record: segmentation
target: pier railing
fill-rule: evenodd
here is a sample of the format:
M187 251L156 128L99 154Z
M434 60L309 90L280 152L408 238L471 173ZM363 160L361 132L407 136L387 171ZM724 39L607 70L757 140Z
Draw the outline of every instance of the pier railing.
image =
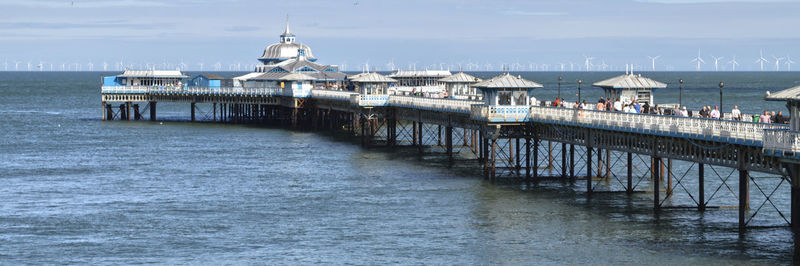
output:
M474 120L493 122L525 122L529 121L530 113L530 106L488 106L482 105L484 102L476 102L476 104L471 107L470 117Z
M159 95L219 95L242 96L271 96L280 95L282 89L278 88L254 88L232 87L182 87L160 86L102 86L101 92L111 94L136 94Z
M433 111L456 113L469 114L471 109L471 105L483 103L478 101L460 100L455 99L433 98L408 96L401 96L393 95L388 99L391 106L419 109Z
M389 95L366 95L356 94L351 96L350 101L353 105L366 107L375 106L385 106L389 105L389 99L390 99Z
M318 89L311 89L311 97L321 99L331 100L350 101L352 95L357 95L358 93L351 91L324 90Z
M670 116L600 111L532 106L530 113L531 121L623 131L679 137L691 137L696 139L715 140L723 140L727 142L752 145L762 143L766 130L772 130L787 129L787 125L777 124L755 123L751 122Z
M762 145L763 143L763 150L765 154L783 157L796 157L800 156L800 131L796 131L785 129L773 129L769 130L765 130Z

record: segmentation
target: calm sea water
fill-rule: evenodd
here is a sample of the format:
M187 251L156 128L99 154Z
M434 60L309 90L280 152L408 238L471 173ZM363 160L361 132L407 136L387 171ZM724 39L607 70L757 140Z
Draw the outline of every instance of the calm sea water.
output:
M179 122L188 116L188 105L159 104L159 116L168 122L102 122L99 89L101 73L0 73L0 213L0 264L96 263L101 264L131 263L250 264L272 263L433 264L778 264L791 263L792 238L788 228L759 228L738 234L735 209L712 210L702 213L692 210L669 210L654 215L651 194L600 194L587 199L580 183L545 182L532 186L514 182L489 183L481 178L478 164L463 162L451 167L440 155L419 155L413 150L363 149L350 140L330 135L251 126ZM689 106L712 105L719 101L718 81L726 82L724 101L739 105L746 112L785 110L782 103L763 101L764 93L798 85L800 76L795 73L657 73L645 75L670 83L670 87L656 92L657 103L677 103L677 78L685 79L684 102ZM584 85L616 74L612 73L565 73L561 94L576 93L574 79L584 79ZM537 98L555 98L557 73L523 73L526 77L544 84ZM776 193L776 207L788 215L788 188L785 183ZM771 225L782 221L769 204L761 223ZM583 96L595 100L600 89L584 88ZM735 205L735 197L721 198L712 205ZM766 177L761 185L772 188L781 182ZM752 188L754 209L764 197ZM685 205L691 199L676 195L675 205ZM719 179L719 195L731 193ZM676 172L692 168L678 164ZM723 178L730 170L720 169ZM689 192L695 187L685 181Z

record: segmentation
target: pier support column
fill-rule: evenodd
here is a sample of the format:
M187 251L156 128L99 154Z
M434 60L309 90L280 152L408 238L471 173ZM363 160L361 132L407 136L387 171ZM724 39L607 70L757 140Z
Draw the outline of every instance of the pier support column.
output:
M575 164L574 155L575 153L574 144L570 144L569 153L569 177L571 182L574 182L576 178L575 177Z
M561 179L562 181L566 180L567 174L567 161L566 163L567 156L566 147L567 143L561 143Z
M739 228L740 232L744 232L746 225L746 219L747 209L749 209L749 178L747 170L739 169L739 212L738 210L739 217Z
M120 120L126 120L126 116L127 117L125 104L120 104L119 108L120 112L119 111L120 116Z
M627 170L627 173L626 178L627 176L626 192L630 194L631 193L633 192L632 173L633 168L632 163L632 153L628 152L627 155L627 162L626 166Z
M587 192L590 196L593 190L592 187L592 147L587 145L586 150L587 148L586 154L587 158L586 163L587 172L586 176Z
M654 210L660 210L660 179L661 181L660 173L662 173L658 169L661 164L661 158L656 157L652 157L651 161L653 170L652 172L653 174L652 178L653 182L654 205Z
M531 140L528 136L525 139L525 152L526 156L525 161L525 176L527 181L529 182L531 178L531 163L530 165L531 160L530 156L531 150ZM534 154L534 159L535 161L536 157Z
M412 146L416 146L417 142L417 131L418 131L417 127L417 123L418 122L414 121L412 123Z
M453 127L448 125L445 129L445 135L446 141L445 139L446 147L446 153L450 162L454 161L453 160Z
M497 149L496 139L492 139L491 142L491 154L490 159L489 161L491 165L490 172L490 180L495 181L496 175L495 177L496 171L495 173L496 157L496 147Z
M102 103L101 113L102 117L102 121L105 121L107 116L106 106L106 102L104 101L100 102Z
M125 103L126 111L126 117L125 119L129 121L131 120L131 107L132 103L131 102L127 102Z
M515 155L516 153L515 164L515 172L516 172L518 176L521 170L521 151L520 138L515 138L516 146Z
M534 163L531 170L533 171L532 173L532 177L535 183L538 179L538 172L539 150L540 140L537 136L537 138L534 138L533 147L533 161Z
M437 145L437 146L441 147L442 145L442 127L441 125L437 125L438 130Z
M698 210L700 211L704 211L706 207L705 205L705 201L704 180L704 164L700 163L698 165Z
M191 102L190 106L191 110L191 121L194 122L196 121L195 110L196 104L195 102Z
M212 117L213 115L213 121L216 122L217 120L217 103L215 102L214 101L212 109L213 111Z
M424 152L424 125L421 121L417 124L419 125L419 129L418 133L419 135L417 141L418 139L418 150L420 154L423 154Z
M134 116L134 120L141 120L142 117L140 112L139 109L139 105L137 104L133 104Z
M396 131L397 127L397 120L395 116L395 112L392 110L390 113L389 118L387 118L387 146L392 147L396 147L397 137Z
M109 120L113 120L114 118L113 108L111 104L106 104L105 108L106 114L106 119Z
M672 170L672 159L668 158L667 161L667 173L666 177L667 181L666 195L670 197L673 193L673 189Z

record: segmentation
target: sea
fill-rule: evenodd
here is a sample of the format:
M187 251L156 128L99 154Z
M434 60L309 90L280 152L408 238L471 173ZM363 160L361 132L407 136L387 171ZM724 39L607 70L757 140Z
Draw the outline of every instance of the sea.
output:
M530 184L513 180L490 182L482 177L480 164L466 158L451 164L444 155L435 153L419 154L415 148L362 148L356 140L340 134L290 130L266 126L189 122L189 104L159 104L159 121L101 121L100 77L118 74L110 72L0 72L0 191L0 265L31 264L383 264L642 265L764 265L792 263L793 237L784 219L790 217L788 183L779 177L757 175L758 186L751 185L751 211L759 210L751 228L739 233L736 207L737 173L730 169L706 167L707 194L715 208L701 212L689 207L653 211L652 193L600 193L587 197L583 182L546 181ZM800 85L800 73L772 73L742 72L730 73L658 72L641 74L670 85L655 92L656 104L682 103L692 109L720 104L720 81L724 111L737 104L743 113L786 110L784 103L764 101L765 94ZM556 99L561 75L561 96L574 102L581 79L581 97L594 102L604 93L590 84L623 73L609 72L524 72L512 73L545 85L534 92L538 100ZM697 183L691 164L676 162L676 177L683 177L669 205L691 206ZM471 73L484 79L499 74L495 72ZM678 79L684 79L681 100ZM227 78L240 73L217 73ZM206 114L209 106L198 106Z

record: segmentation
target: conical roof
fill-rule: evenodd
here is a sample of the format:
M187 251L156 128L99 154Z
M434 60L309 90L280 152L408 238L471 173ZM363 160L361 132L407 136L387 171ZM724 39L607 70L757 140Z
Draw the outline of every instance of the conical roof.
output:
M441 79L439 79L439 81L449 83L477 83L482 81L482 79L469 75L463 72L460 72Z
M521 78L521 76L513 76L506 72L505 74L483 81L471 86L478 88L494 88L498 89L503 88L540 88L544 87L541 84L528 80Z
M643 77L639 74L640 75L630 74L624 74L619 76L608 79L591 84L596 87L606 88L623 89L666 88L667 84L656 81L649 78Z
M396 80L374 72L370 72L368 73L362 73L358 74L348 77L348 80L355 82L367 82L378 83L382 82L387 83L397 82Z

